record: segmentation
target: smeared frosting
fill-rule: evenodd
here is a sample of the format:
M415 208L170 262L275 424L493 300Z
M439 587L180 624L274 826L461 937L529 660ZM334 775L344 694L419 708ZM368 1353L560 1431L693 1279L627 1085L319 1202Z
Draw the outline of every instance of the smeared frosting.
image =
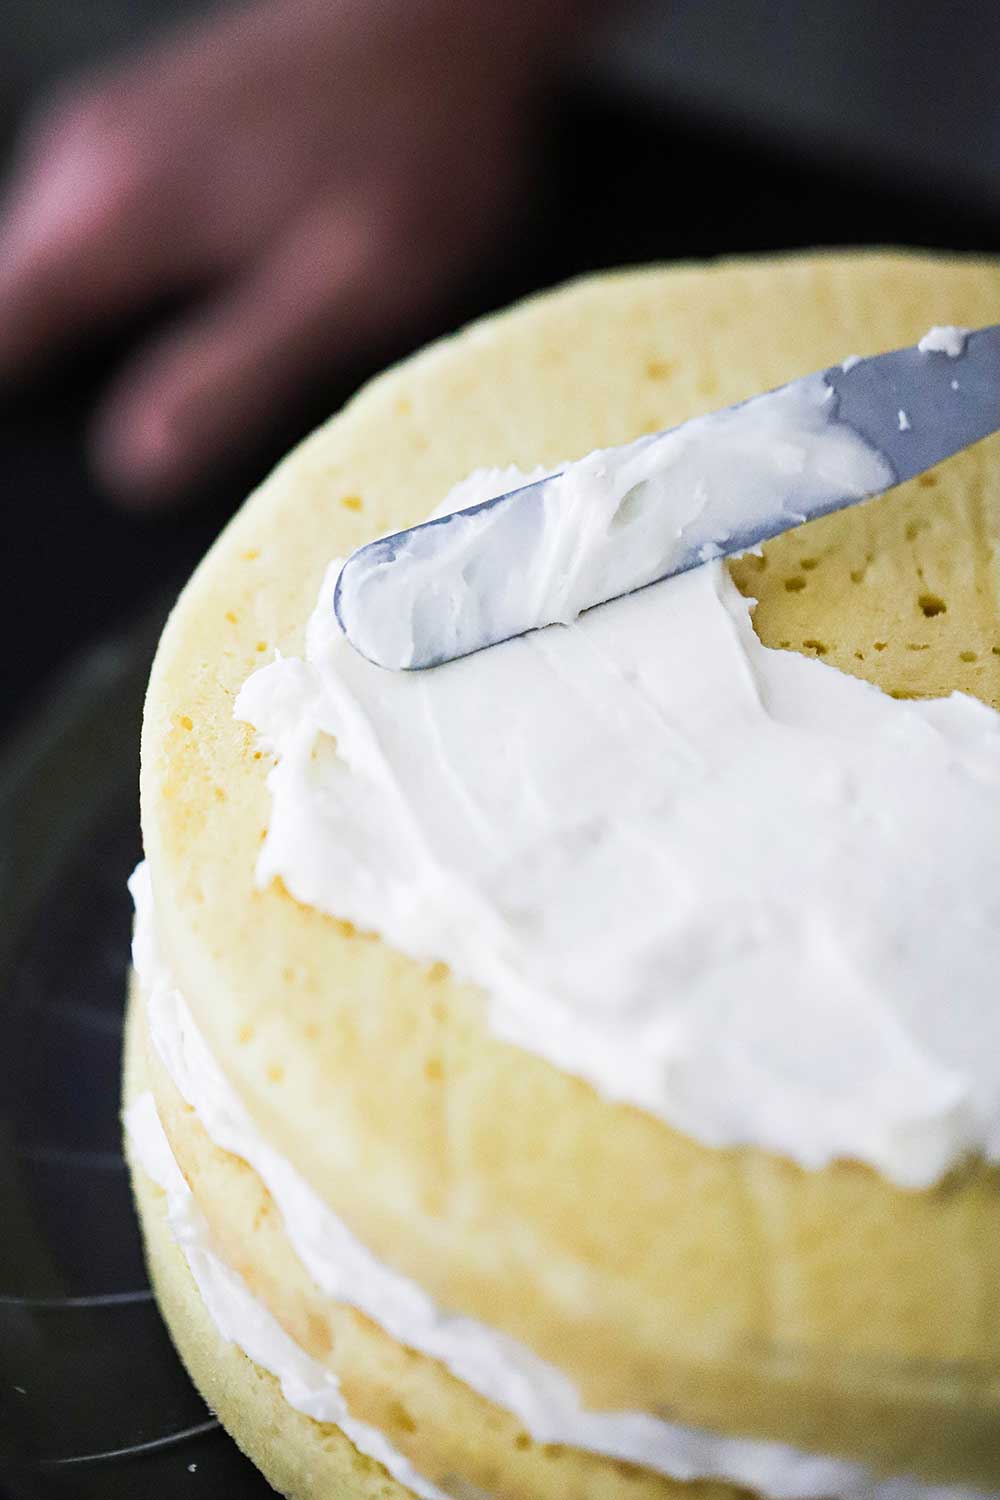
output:
M861 1158L903 1186L929 1186L970 1150L1000 1158L1000 715L970 697L901 702L812 658L764 648L752 629L751 608L717 562L593 610L568 627L554 627L427 672L390 674L365 662L340 635L330 603L340 563L331 564L309 627L305 659L276 660L246 681L235 708L278 758L269 777L272 812L256 875L262 886L278 875L297 900L381 933L394 948L423 960L442 960L484 990L494 1033L591 1082L607 1099L634 1103L713 1148L750 1143L816 1168L839 1158ZM510 472L472 482L481 497L510 485ZM335 737L336 753L313 759L314 745Z

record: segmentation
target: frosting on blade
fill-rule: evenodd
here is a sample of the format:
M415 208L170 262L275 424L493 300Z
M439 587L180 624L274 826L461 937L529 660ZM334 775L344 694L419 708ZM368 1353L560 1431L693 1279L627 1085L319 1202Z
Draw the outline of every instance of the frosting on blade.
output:
M137 908L133 955L145 998L150 1038L165 1069L213 1142L247 1162L259 1175L279 1208L290 1243L310 1276L327 1295L358 1308L399 1342L439 1361L484 1397L514 1413L538 1442L566 1444L626 1460L680 1480L715 1478L745 1486L772 1500L982 1500L978 1491L875 1476L860 1464L800 1451L780 1443L723 1435L668 1422L641 1412L594 1412L582 1408L576 1388L563 1373L499 1330L439 1308L419 1285L382 1263L355 1236L298 1172L264 1139L209 1050L159 950L148 870L141 864L129 882ZM188 1195L183 1203L205 1224L174 1164L173 1169ZM226 1335L243 1342L239 1330Z
M1000 1159L1000 715L969 697L902 703L813 659L765 648L753 632L749 605L717 562L611 603L565 628L553 627L426 673L388 674L359 657L339 632L330 603L339 564L331 564L309 627L306 659L279 660L251 676L235 708L279 759L269 778L273 806L256 876L262 885L279 875L297 900L381 933L396 949L424 960L440 959L485 990L495 1033L717 1148L747 1142L817 1168L837 1158L862 1158L904 1186L929 1186L971 1149ZM335 753L311 756L323 736L336 737Z
M590 607L712 558L752 545L810 517L876 493L894 483L893 468L851 426L837 420L837 395L820 373L730 408L689 421L678 428L588 455L539 485L540 475L510 477L493 495L530 482L534 488L497 506L474 510L360 550L344 565L336 591L336 608L351 642L370 660L396 669L446 660L553 622L568 623ZM464 495L450 498L434 520L478 503Z

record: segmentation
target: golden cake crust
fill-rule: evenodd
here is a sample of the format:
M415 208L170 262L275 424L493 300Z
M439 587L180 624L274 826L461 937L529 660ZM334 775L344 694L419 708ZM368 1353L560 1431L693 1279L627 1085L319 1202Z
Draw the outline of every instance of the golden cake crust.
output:
M893 1460L946 1418L969 1476L999 1480L1000 1208L998 1174L974 1162L933 1193L905 1193L856 1163L810 1174L761 1151L712 1152L636 1110L603 1102L590 1087L490 1036L477 990L293 901L278 883L258 892L252 868L268 818L267 762L231 709L246 675L277 649L296 654L327 562L377 533L421 519L452 484L476 465L554 463L749 395L844 357L915 341L933 321L974 325L1000 320L1000 268L995 262L924 256L842 254L636 272L584 282L475 327L382 377L283 464L231 524L188 586L164 634L149 688L143 736L142 817L163 946L200 1028L263 1133L288 1157L374 1252L421 1283L442 1304L504 1329L571 1374L589 1405L659 1411L685 1422L782 1438L801 1446ZM1000 443L995 438L866 509L827 519L768 546L763 572L747 559L736 578L761 599L756 622L765 641L812 651L899 694L964 688L1000 704L995 538L1000 532ZM925 613L922 597L944 600L947 610Z

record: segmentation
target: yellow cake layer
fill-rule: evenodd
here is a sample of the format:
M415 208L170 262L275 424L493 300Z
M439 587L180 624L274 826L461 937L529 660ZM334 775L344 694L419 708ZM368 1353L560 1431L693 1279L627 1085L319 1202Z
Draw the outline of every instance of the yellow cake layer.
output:
M125 1145L151 1282L172 1338L188 1372L209 1405L235 1440L279 1492L297 1500L407 1500L413 1492L393 1480L380 1466L359 1453L336 1426L319 1423L287 1405L278 1381L220 1335L203 1303L196 1284L166 1219L166 1195L135 1160L127 1134ZM132 1001L127 1022L123 1092L126 1105L139 1097L148 1086L140 1015Z
M130 1098L152 1084L159 1114L175 1156L207 1220L216 1249L305 1351L337 1374L351 1415L379 1429L419 1472L449 1494L471 1485L499 1500L736 1500L746 1493L724 1483L679 1483L609 1458L533 1441L514 1417L477 1395L438 1363L400 1345L365 1316L319 1292L297 1258L270 1194L252 1168L213 1145L147 1045L137 995L132 1003L127 1088ZM368 1488L360 1477L342 1491L323 1487L346 1474L361 1475L370 1461L360 1457L347 1471L336 1428L309 1420L287 1406L275 1381L244 1356L234 1360L231 1348L218 1372L204 1356L223 1342L209 1323L192 1348L191 1326L207 1322L198 1291L182 1263L168 1279L163 1264L178 1260L149 1201L162 1196L132 1164L151 1272L174 1339L194 1378L234 1437L276 1483L278 1474L298 1474L290 1493L327 1500L342 1493L356 1500L410 1493L394 1482L385 1491ZM260 1393L266 1392L266 1428L274 1432L283 1453L260 1448ZM183 1308L171 1291L184 1282Z
M326 562L377 533L422 519L452 484L477 465L555 463L672 423L844 358L916 341L931 323L1000 321L1000 265L948 257L843 254L643 271L583 282L479 325L380 378L278 469L229 527L188 586L165 631L150 684L143 738L142 815L163 946L199 1026L257 1124L377 1255L423 1284L439 1303L504 1329L571 1374L589 1405L650 1410L686 1423L765 1436L886 1464L1000 1482L1000 1177L972 1161L932 1193L903 1192L854 1162L811 1174L761 1151L711 1151L636 1110L603 1102L590 1087L490 1036L481 993L291 900L278 882L258 892L252 868L268 820L267 763L231 712L245 676L274 652L298 653ZM812 651L897 693L936 693L960 687L1000 704L1000 648L994 540L1000 533L1000 442L992 439L889 497L782 538L736 574L760 599L757 621L765 641Z

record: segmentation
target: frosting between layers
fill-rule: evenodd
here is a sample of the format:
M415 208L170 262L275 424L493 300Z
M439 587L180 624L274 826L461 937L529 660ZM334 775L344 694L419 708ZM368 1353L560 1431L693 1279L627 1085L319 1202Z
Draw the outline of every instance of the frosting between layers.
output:
M980 1492L965 1488L929 1485L913 1479L882 1479L855 1463L799 1451L779 1443L720 1435L659 1420L645 1413L586 1411L570 1379L518 1342L480 1322L445 1312L414 1282L387 1267L368 1251L295 1169L262 1136L207 1047L159 949L148 869L141 864L129 882L137 910L132 954L145 998L150 1038L169 1076L215 1144L241 1158L257 1172L278 1205L291 1246L318 1287L331 1297L359 1309L399 1342L441 1362L457 1377L497 1405L514 1413L537 1442L565 1444L633 1462L679 1480L713 1478L748 1487L774 1500L984 1500ZM249 1335L261 1356L245 1343L239 1317L223 1313L225 1333L275 1373L279 1351L255 1333L257 1315L247 1312ZM341 1401L333 1375L298 1351L311 1367L313 1384L323 1374L322 1400ZM205 1234L204 1220L185 1185L184 1214L195 1216ZM286 1344L291 1341L258 1303L259 1311ZM357 1441L343 1421L336 1416L319 1418L336 1421Z
M234 1343L255 1362L278 1379L285 1400L291 1407L319 1422L336 1424L361 1452L381 1463L391 1475L424 1500L450 1500L446 1494L423 1478L377 1429L350 1416L336 1376L294 1342L237 1274L213 1250L208 1226L175 1160L160 1121L152 1093L147 1091L134 1100L126 1110L125 1123L136 1157L145 1172L167 1195L169 1229L184 1255L209 1316L224 1340Z
M485 990L494 1034L591 1082L605 1097L635 1104L713 1148L746 1144L778 1152L813 1170L841 1157L865 1160L904 1187L929 1187L970 1151L1000 1159L1000 715L970 697L903 703L812 658L765 648L752 630L751 607L715 562L555 626L428 672L388 673L363 660L344 640L331 609L337 562L331 564L308 628L305 659L278 659L245 682L235 709L278 759L268 778L273 806L256 873L261 886L279 875L295 899L383 935L395 949L423 960L441 960ZM468 481L451 501L465 506L511 485L511 471ZM323 736L336 738L336 754L312 757Z

